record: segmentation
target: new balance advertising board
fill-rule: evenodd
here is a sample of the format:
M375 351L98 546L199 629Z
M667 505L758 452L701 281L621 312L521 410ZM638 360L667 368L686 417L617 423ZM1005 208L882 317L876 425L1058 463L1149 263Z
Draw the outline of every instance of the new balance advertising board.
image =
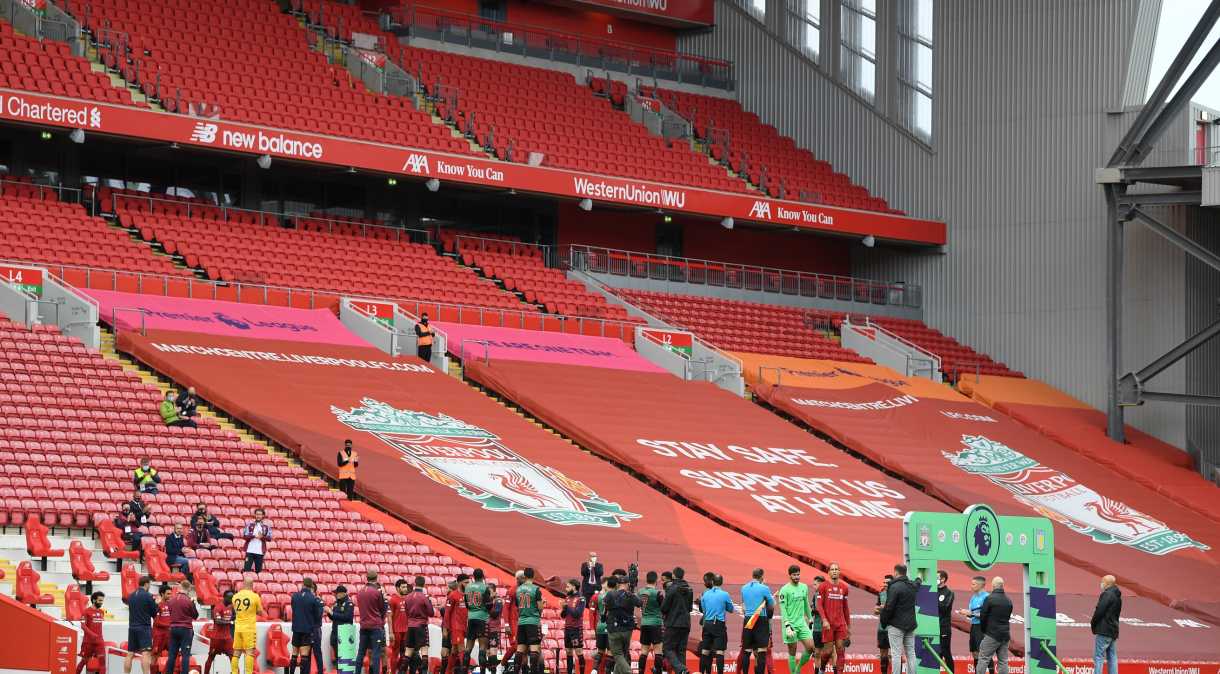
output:
M145 337L132 330L119 333L119 346L184 385L195 385L202 397L295 452L315 468L336 477L335 455L349 437L361 457L356 487L368 500L448 541L508 568L536 566L545 577L571 575L592 546L608 564L626 564L638 555L642 569L679 565L689 569L719 569L734 582L746 579L754 566L782 569L793 560L747 538L728 531L609 464L581 452L447 374L437 372L417 358L392 358L372 348L194 333L150 330Z
M727 215L736 219L933 245L945 244L945 223L874 212L771 199L761 195L747 195L619 178L385 145L321 135L260 127L221 120L207 120L136 108L0 89L0 119L166 142L368 170L581 199L610 202L721 218Z

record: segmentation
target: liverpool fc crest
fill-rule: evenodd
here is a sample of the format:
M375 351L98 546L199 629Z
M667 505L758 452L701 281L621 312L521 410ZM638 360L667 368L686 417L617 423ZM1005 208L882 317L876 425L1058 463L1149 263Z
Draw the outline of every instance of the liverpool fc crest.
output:
M437 483L452 488L463 497L479 503L485 509L500 512L517 512L558 525L586 525L619 527L622 521L640 518L639 514L624 511L618 504L603 499L581 482L570 478L554 468L529 461L500 442L498 437L486 430L441 413L435 416L420 411L402 410L370 398L363 398L360 406L349 410L331 406L331 412L345 425L371 434L400 453L403 460Z

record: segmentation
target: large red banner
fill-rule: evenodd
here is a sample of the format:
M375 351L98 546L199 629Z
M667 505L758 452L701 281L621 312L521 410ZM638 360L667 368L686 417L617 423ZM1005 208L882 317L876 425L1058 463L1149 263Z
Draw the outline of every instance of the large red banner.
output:
M880 213L773 199L760 195L747 195L613 177L345 139L337 137L267 128L220 120L206 120L143 109L54 96L0 89L0 119L166 142L345 167L558 196L662 209L669 211L776 224L801 228L934 245L946 243L945 223Z
M298 454L313 467L337 477L336 452L351 437L361 458L356 488L373 503L459 547L509 569L532 565L549 577L572 577L589 551L596 550L611 569L638 559L642 570L684 567L695 584L704 569L718 570L732 585L747 581L752 568L784 569L793 559L726 529L603 461L583 453L449 375L438 372L416 358L393 358L370 348L151 330L146 337L132 331L120 333L119 347L184 385L194 385L205 399Z
M632 15L642 20L652 20L668 24L674 23L710 26L714 21L714 0L547 0L554 4L581 5L620 12Z
M1106 418L1103 413L1045 383L1033 380L983 375L966 377L959 385L963 392L985 405L989 406L1042 433L1056 442L1108 467L1127 478L1139 483L1220 524L1220 507L1216 487L1194 469L1191 455L1133 427L1126 427L1127 443L1117 443L1106 435Z
M916 484L956 508L984 501L1004 515L1045 515L1057 524L1056 550L1059 557L1096 574L1112 573L1140 593L1220 622L1220 532L1184 507L1062 446L998 413L944 388L944 397L922 397L903 390L904 381L896 373L885 384L854 372L849 364L828 367L820 377L809 377L799 386L754 385L755 395Z

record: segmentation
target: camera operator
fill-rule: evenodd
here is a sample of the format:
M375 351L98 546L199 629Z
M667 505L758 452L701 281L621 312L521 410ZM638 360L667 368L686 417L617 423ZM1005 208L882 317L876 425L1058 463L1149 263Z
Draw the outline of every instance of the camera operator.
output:
M618 574L607 579L608 592L605 597L605 610L609 645L614 659L614 674L632 674L631 664L628 656L633 632L635 628L635 609L641 606L640 598L632 592L622 587Z

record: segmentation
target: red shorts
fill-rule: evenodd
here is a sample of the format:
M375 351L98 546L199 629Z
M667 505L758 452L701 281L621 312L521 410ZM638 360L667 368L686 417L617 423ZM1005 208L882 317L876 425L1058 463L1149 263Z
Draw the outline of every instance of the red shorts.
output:
M848 629L846 625L834 625L824 624L822 635L823 643L828 644L834 641L843 640L848 637Z
M93 657L104 657L106 651L105 642L90 642L86 641L81 644L79 656L80 660L87 660Z
M210 644L209 655L223 655L231 657L233 654L233 642L232 638L212 638Z
M159 653L168 651L170 634L169 629L161 630L154 628L152 639L152 653Z

